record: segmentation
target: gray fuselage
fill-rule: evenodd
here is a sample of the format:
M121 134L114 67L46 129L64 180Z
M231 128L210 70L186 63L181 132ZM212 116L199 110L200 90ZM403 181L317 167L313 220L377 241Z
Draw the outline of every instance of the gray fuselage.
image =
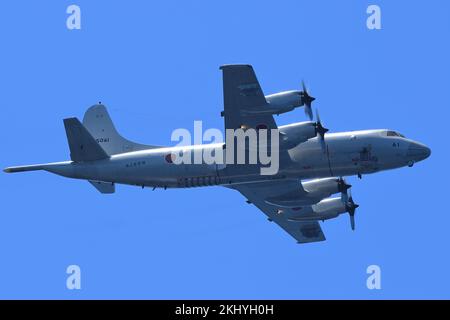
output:
M176 188L218 185L228 185L288 178L306 179L326 177L360 175L412 165L430 156L430 149L422 144L406 138L393 131L385 130L365 130L336 133L325 134L325 150L321 146L317 137L302 143L286 151L286 156L280 158L278 174L272 175L261 175L258 171L250 170L244 174L231 173L224 164L176 164L169 160L170 155L177 152L182 148L184 152L198 150L205 152L217 151L223 148L223 143L182 147L166 147L125 153L114 155L107 159L87 162L74 162L68 161L44 165L43 169L64 176L73 178L103 181L124 184L153 187Z

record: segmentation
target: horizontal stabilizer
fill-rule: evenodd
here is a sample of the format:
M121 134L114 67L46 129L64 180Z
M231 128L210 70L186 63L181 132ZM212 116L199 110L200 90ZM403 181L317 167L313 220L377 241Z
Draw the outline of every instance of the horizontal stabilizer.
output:
M86 129L77 118L68 118L64 120L64 124L69 145L70 151L71 160L76 162L89 161L93 161L108 158L107 154Z
M111 182L107 182L91 180L88 180L98 191L104 194L111 194L115 192L115 184Z

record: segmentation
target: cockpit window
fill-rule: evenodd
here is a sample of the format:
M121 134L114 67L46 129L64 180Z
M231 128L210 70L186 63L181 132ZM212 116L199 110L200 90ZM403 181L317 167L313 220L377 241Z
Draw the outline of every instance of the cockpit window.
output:
M397 132L393 131L387 131L387 136L396 136L405 138L405 136Z

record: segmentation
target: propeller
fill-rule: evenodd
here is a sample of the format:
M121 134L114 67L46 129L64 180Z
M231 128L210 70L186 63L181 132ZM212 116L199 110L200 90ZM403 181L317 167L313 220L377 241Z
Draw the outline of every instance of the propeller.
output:
M319 112L317 108L316 110L316 116L317 120L315 125L316 129L316 135L318 136L318 140L320 141L323 152L325 152L325 140L324 142L325 133L329 131L330 130L324 127L323 126L321 122Z
M346 183L346 181L342 178L344 177L339 177L338 182L338 190L341 194L341 197L344 204L347 204L348 202L348 191L351 187L351 185Z
M305 113L309 118L311 120L313 119L312 104L312 102L317 98L310 96L308 92L305 84L303 80L302 82L302 90L300 93L302 103L305 107Z
M356 209L360 206L354 202L353 199L351 195L351 191L350 190L348 191L349 195L348 200L346 203L346 209L348 213L349 213L351 226L352 230L355 230L355 217L354 219Z

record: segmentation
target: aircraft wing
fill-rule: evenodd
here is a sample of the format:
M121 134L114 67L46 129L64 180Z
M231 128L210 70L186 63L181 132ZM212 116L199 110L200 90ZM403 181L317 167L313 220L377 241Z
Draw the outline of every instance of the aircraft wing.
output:
M260 127L264 126L268 129L276 129L277 127L272 115L267 113L265 114L258 113L258 111L263 111L267 104L265 97L251 65L225 65L220 67L223 73L223 85L224 107L223 115L225 119L225 129L252 128Z
M268 203L264 199L289 192L298 192L298 196L300 197L306 193L299 180L284 180L282 181L275 181L234 185L230 188L237 190L248 199L248 201L252 203L268 216L269 219L276 223L300 243L305 243L322 241L326 240L318 221L296 221L288 220L286 216L287 211L293 209L284 208ZM281 209L284 213L279 213Z

